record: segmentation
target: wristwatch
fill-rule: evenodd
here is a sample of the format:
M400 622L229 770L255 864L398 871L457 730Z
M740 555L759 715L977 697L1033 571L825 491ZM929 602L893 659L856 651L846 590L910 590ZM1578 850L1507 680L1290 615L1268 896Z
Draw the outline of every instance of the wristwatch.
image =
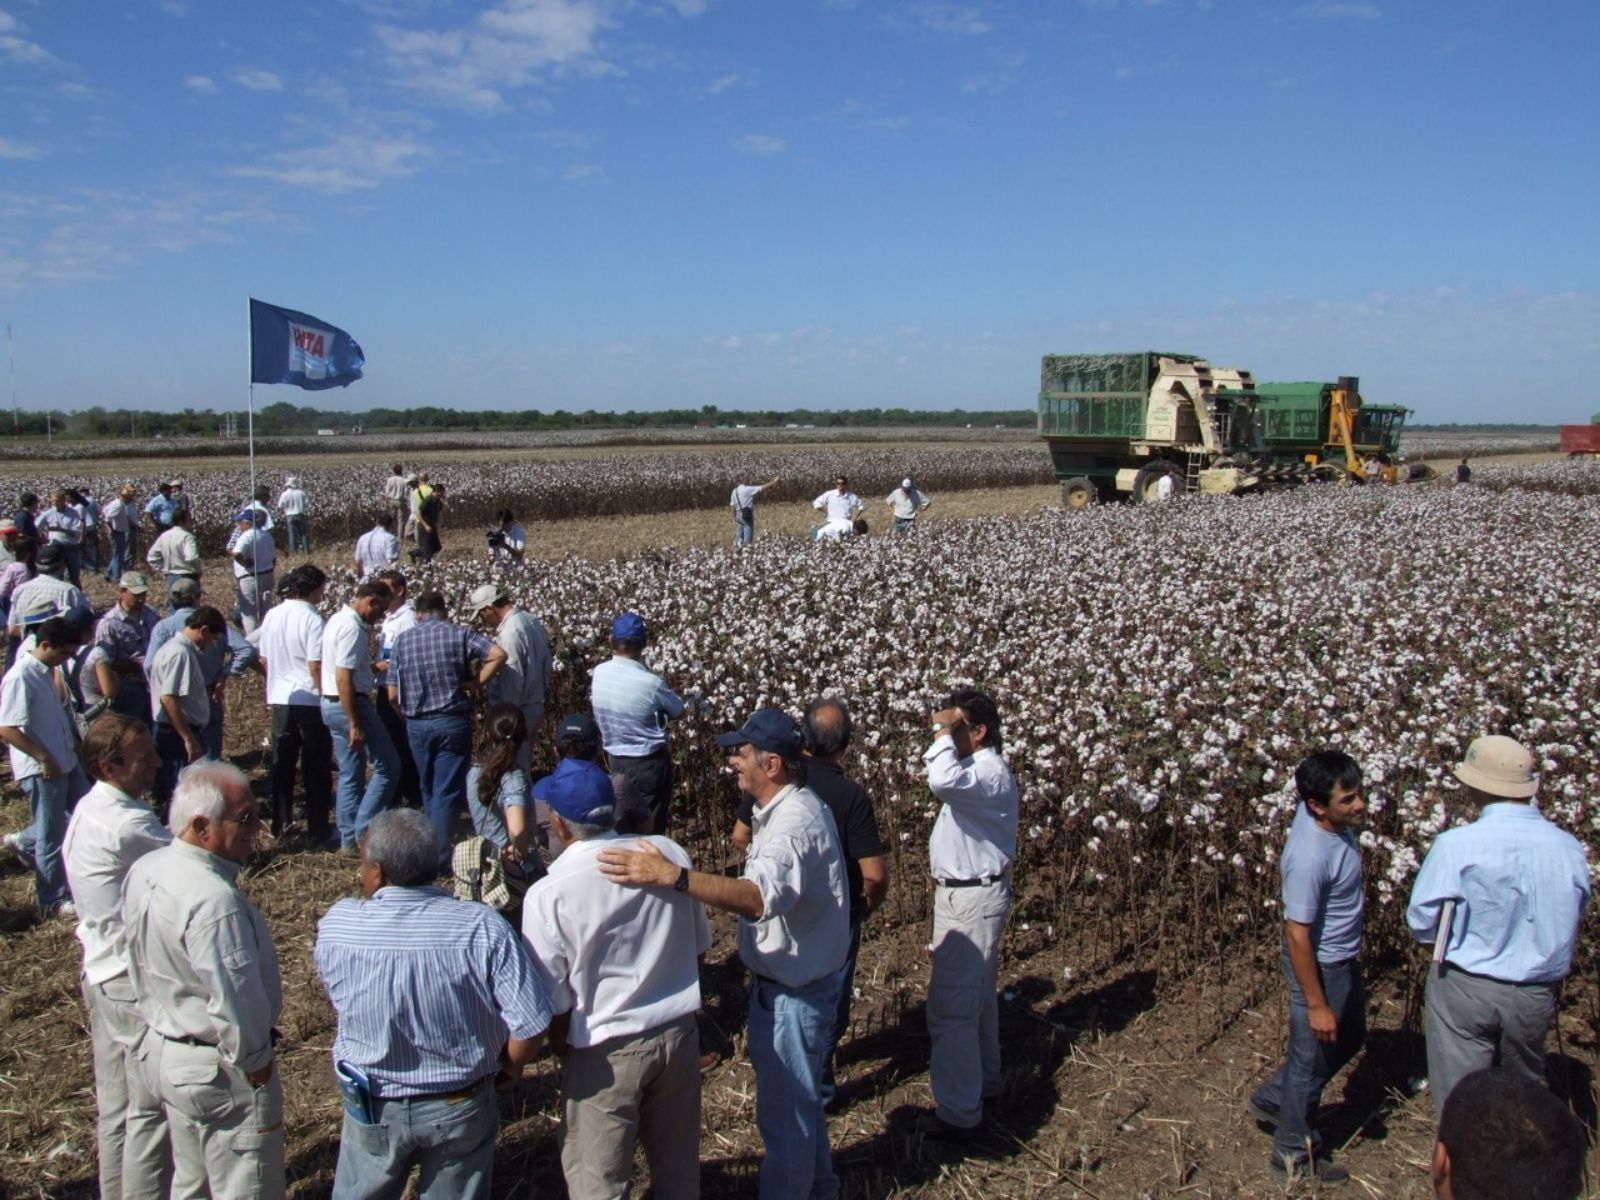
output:
M673 891L680 893L687 893L690 881L690 868L684 866L673 885Z

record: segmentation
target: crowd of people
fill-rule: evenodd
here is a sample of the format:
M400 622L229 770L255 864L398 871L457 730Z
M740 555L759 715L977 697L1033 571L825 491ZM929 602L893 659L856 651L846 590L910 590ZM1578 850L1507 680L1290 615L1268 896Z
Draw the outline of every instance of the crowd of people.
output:
M99 570L80 493L57 492L43 515L30 495L0 533L13 560L0 576L11 650L0 693L0 735L34 820L4 846L33 869L38 908L77 921L95 1075L102 1196L281 1196L285 1186L283 1083L275 1064L283 988L271 928L237 884L266 822L280 845L352 854L363 897L337 901L319 922L314 965L338 1019L330 1072L344 1103L334 1196L397 1196L415 1168L425 1197L487 1195L498 1127L495 1091L548 1047L560 1058L562 1170L573 1198L626 1196L639 1147L661 1198L699 1193L701 960L713 943L707 907L737 916L737 955L749 973L748 1053L755 1072L761 1196L819 1198L837 1194L826 1117L837 1101L834 1054L847 1029L863 926L887 897L890 874L870 795L844 766L853 723L843 700L820 695L799 716L764 708L719 738L742 800L730 838L745 854L737 876L695 862L674 840L672 727L685 702L646 662L651 630L636 612L617 613L584 710L546 722L552 654L546 629L501 583L486 580L455 615L439 591L413 589L400 564L403 538L423 561L437 554L443 490L395 466L376 523L355 545L356 586L335 614L323 616L328 574L307 560L277 578L273 507L294 553L309 551L308 498L291 476L273 506L262 488L237 512L228 548L231 613L208 601L190 508L176 479L141 509L127 487L96 518L109 529L117 600L96 618L72 570ZM1516 1178L1535 1196L1578 1195L1584 1132L1542 1085L1545 1046L1590 890L1584 848L1539 815L1533 757L1508 737L1476 740L1456 771L1478 820L1438 836L1421 866L1407 913L1413 934L1434 951L1425 1004L1429 1081L1440 1124L1432 1171L1441 1197L1497 1196L1495 1179ZM1001 713L987 692L962 686L932 706L923 767L940 809L927 846L933 888L927 1005L932 1105L916 1122L921 1136L960 1145L979 1135L1002 1088L998 981L1021 799L1003 752ZM1290 1022L1285 1064L1249 1097L1248 1114L1273 1135L1268 1168L1284 1178L1344 1179L1316 1128L1322 1089L1365 1043L1361 766L1329 749L1299 764L1297 811L1280 861ZM222 759L227 678L260 673L272 731L265 814L245 774ZM843 476L814 502L831 524L858 522L864 505ZM503 566L526 554L526 531L503 509L486 549ZM165 578L168 615L158 618L148 575L135 569L140 514L154 535L145 561ZM758 486L743 479L732 495L737 546L752 540ZM904 532L930 504L909 478L886 500ZM535 771L534 742L551 728L555 769Z

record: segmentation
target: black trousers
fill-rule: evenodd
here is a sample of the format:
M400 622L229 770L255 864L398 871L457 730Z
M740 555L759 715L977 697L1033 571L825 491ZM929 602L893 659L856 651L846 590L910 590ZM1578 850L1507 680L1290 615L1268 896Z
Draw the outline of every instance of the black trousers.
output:
M629 806L637 809L648 807L653 823L650 833L667 837L673 780L673 766L669 751L664 749L655 754L644 757L608 755L612 773L626 778L630 786ZM635 830L618 830L622 832L636 832Z
M411 749L404 718L394 706L389 697L388 688L380 686L375 689L375 705L380 719L391 739L399 756L401 764L400 780L396 794L396 802L407 807L422 808L421 782L414 755Z
M326 841L331 836L332 774L332 738L323 722L319 705L299 704L271 704L270 708L273 740L273 764L270 778L273 804L272 830L277 836L293 821L295 772L298 761L304 790L307 833L314 842Z

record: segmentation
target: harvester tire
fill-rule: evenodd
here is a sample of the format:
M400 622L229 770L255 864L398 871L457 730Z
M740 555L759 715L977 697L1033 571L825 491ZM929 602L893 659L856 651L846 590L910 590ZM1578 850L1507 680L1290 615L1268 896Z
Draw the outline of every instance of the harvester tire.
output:
M1135 476L1131 496L1135 503L1152 504L1161 502L1157 486L1163 477L1170 476L1173 482L1173 496L1181 495L1185 488L1185 481L1181 470L1176 464L1166 460L1157 460L1141 468Z
M1080 476L1067 479L1062 484L1062 505L1068 511L1080 510L1098 502L1098 492L1091 480L1086 477Z
M1340 463L1326 461L1316 465L1313 469L1311 478L1315 482L1331 484L1337 486L1347 486L1356 481L1346 466Z

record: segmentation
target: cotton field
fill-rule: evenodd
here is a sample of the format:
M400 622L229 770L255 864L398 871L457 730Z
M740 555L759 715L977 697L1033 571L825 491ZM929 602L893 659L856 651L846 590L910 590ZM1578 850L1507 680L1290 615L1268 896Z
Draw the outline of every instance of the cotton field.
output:
M905 539L885 535L827 547L771 537L747 552L691 550L626 559L531 565L509 576L521 601L545 619L560 650L559 709L581 703L613 612L629 607L645 615L656 635L649 659L692 703L679 742L688 755L690 825L702 839L718 839L731 822L733 793L709 738L763 704L797 710L821 691L845 695L857 717L856 767L877 797L886 832L905 860L895 879L905 914L920 914L925 842L935 812L920 773L930 701L953 683L971 681L993 690L1006 717L1006 752L1024 791L1017 920L1032 939L1090 921L1106 947L1161 937L1177 960L1208 953L1220 940L1276 926L1276 854L1292 811L1292 766L1310 748L1338 744L1365 763L1373 813L1363 837L1374 900L1368 934L1374 946L1401 944L1403 899L1431 836L1451 820L1452 764L1475 735L1498 730L1525 739L1542 762L1544 810L1571 830L1594 831L1600 794L1600 470L1587 463L1482 469L1483 487L1306 488L1262 497L1216 498L932 525ZM458 604L486 569L481 563L440 561L428 579Z

